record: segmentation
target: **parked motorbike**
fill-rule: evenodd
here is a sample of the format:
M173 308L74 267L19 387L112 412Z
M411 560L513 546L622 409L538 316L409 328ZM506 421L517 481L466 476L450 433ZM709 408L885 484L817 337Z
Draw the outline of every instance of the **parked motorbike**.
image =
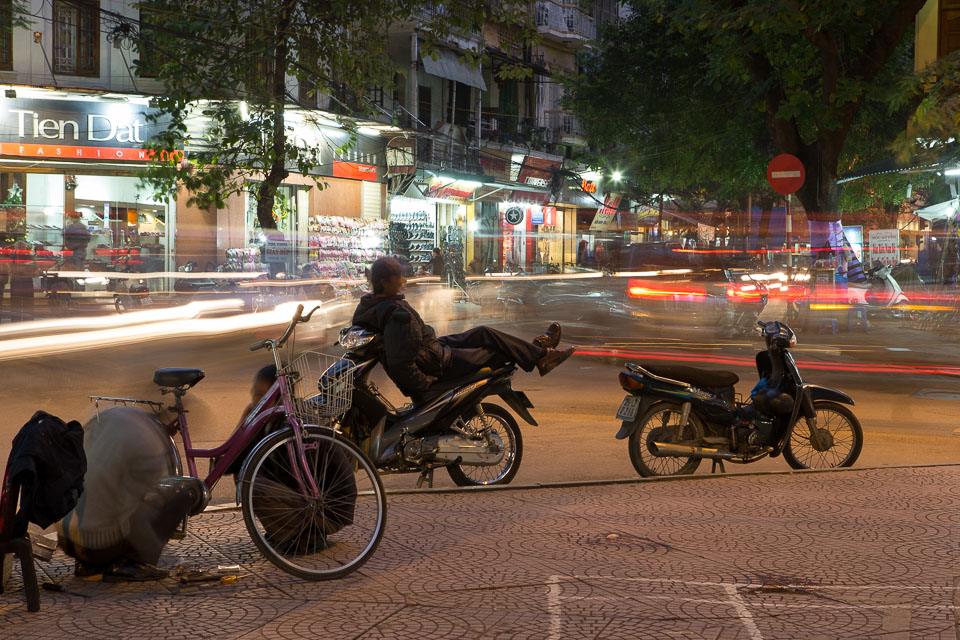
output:
M517 473L522 459L523 445L520 429L512 414L500 405L484 401L497 395L527 423L537 425L529 410L534 406L523 392L514 390L511 382L518 368L512 363L496 369L483 368L470 377L434 383L418 403L396 408L388 401L369 378L383 354L382 336L358 327L350 327L341 332L338 344L347 350L343 358L324 373L319 382L319 389L341 377L343 367L352 367L354 371L354 388L351 408L342 419L340 429L368 454L381 472L402 473L420 473L418 488L426 481L432 486L434 469L443 467L457 486L508 484Z
M910 303L900 284L894 276L893 267L877 262L866 273L869 285L865 288L855 283L848 284L848 290L852 292L863 290L863 299L872 308L888 308Z
M703 459L710 459L723 472L723 461L744 464L781 454L793 469L848 467L856 461L861 451L863 438L860 423L847 405L854 405L853 399L842 391L804 382L789 349L796 344L796 334L782 322L758 322L767 349L757 353L756 362L760 380L747 403L736 401L733 388L740 378L733 372L700 369L683 366L628 363L619 376L620 385L628 393L616 415L623 425L615 437L629 440L629 458L641 476L693 474Z

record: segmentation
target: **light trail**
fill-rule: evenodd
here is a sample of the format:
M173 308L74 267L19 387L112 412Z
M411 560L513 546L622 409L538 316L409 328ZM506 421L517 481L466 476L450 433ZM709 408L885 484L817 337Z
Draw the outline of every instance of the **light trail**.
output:
M87 350L109 346L135 343L159 339L218 335L270 326L287 324L300 303L307 308L319 305L321 313L326 314L352 304L347 302L327 303L320 301L296 301L279 305L271 311L252 313L216 318L181 318L95 330L54 335L12 339L0 342L0 360L5 360Z
M44 331L50 332L63 331L87 331L147 324L159 322L196 318L205 314L239 311L245 307L242 299L228 298L223 300L194 301L184 305L160 309L153 309L101 316L53 319L4 324L0 326L0 337Z
M756 368L755 359L733 356L692 355L683 353L650 351L631 351L616 349L606 349L602 347L578 347L575 355L609 358L623 358L630 359L706 363ZM870 364L854 364L819 362L798 360L797 364L802 369L857 373L880 373L960 376L960 367L920 365Z

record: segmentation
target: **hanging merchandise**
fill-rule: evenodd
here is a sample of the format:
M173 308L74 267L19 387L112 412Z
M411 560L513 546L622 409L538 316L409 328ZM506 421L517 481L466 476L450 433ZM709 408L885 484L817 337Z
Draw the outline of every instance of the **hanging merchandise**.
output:
M447 226L442 231L441 248L447 280L463 288L466 284L466 277L464 265L464 232L462 226Z
M350 218L335 216L311 216L309 220L308 252L310 264L315 272L322 277L355 280L363 280L367 269L372 262L384 255L386 228L384 221L377 219Z
M260 261L260 250L258 246L243 248L231 248L226 250L226 263L217 269L228 272L257 272L266 270L266 265Z
M395 213L391 214L391 252L407 259L415 269L419 266L423 266L430 262L436 239L433 220L426 210Z

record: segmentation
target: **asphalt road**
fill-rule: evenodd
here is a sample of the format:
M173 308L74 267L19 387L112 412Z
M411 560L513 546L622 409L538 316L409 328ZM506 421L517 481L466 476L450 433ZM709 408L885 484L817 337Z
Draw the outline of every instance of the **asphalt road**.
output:
M483 313L477 306L436 302L424 310L425 319L436 324L439 332L455 332L482 322L531 338L553 319L565 323L565 342L580 346L582 353L546 377L521 372L514 382L531 397L539 427L521 424L525 446L523 464L514 482L524 484L634 477L625 442L613 438L620 424L613 418L623 394L615 377L624 360L684 359L687 364L735 371L742 379L736 390L746 396L757 379L751 364L760 339L718 337L716 328L684 325L681 318L672 318L662 327L639 319L606 318L530 307L508 317ZM64 418L87 419L95 410L86 397L92 394L161 399L151 380L156 367L201 367L208 376L187 396L192 437L198 446L215 446L228 437L248 399L252 374L268 361L264 352L250 353L247 344L281 332L281 325L204 337L171 337L0 362L3 377L0 398L4 418L0 426L0 456L5 460L13 436L34 411L41 408ZM858 466L960 461L960 379L950 368L960 362L957 336L916 331L876 322L870 332L833 335L802 334L794 354L807 380L842 389L854 397L866 442ZM296 348L336 353L331 344L344 319L331 316L326 322L314 323L299 331ZM787 469L782 459L758 461L748 469L758 471ZM388 487L413 487L416 476L388 477ZM379 384L398 405L404 400L382 375ZM214 494L224 500L232 493L225 485ZM445 473L439 472L436 486L450 485ZM699 473L710 473L710 463L704 462ZM727 470L746 470L728 463Z

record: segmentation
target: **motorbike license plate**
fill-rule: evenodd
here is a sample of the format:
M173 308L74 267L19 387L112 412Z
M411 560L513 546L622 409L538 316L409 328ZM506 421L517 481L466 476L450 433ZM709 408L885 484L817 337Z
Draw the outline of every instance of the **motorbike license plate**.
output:
M635 419L640 405L640 396L629 396L625 397L620 406L616 415L616 419L624 421L631 421Z

